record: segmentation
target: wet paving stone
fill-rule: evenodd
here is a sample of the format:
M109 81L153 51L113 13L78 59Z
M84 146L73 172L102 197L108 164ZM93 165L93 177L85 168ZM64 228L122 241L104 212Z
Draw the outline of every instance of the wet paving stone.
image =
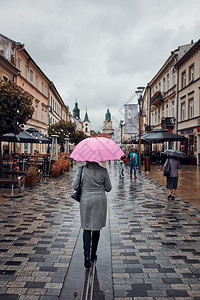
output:
M0 294L0 299L3 300L18 300L20 295L16 294Z
M136 180L130 179L128 166L125 170L125 179L118 179L118 173L117 164L111 163L108 168L113 188L108 195L108 205L112 261L114 299L139 299L158 300L175 299L200 300L200 211L179 197L173 202L167 200L167 193L164 187L142 173L138 175ZM25 195L20 199L9 199L1 204L0 222L1 226L0 247L1 262L0 279L2 290L0 290L0 300L26 299L49 300L58 300L70 263L76 244L80 228L79 207L70 197L72 180L76 169L74 168L58 179L49 179L47 184L41 183L35 188L25 190ZM19 283L24 284L19 294L13 287L12 292L9 286Z
M114 294L116 299L120 299L120 297L130 297L130 299L150 297L153 299L173 299L181 297L183 298L194 299L198 295L192 296L192 288L189 284L186 291L184 286L186 280L192 280L197 291L199 287L198 284L199 272L194 270L195 262L200 267L199 261L200 243L199 237L200 227L200 211L194 207L178 198L172 203L167 200L167 196L166 189L162 185L156 184L154 180L148 180L144 174L139 174L135 181L128 178L127 170L126 180L114 180L114 188L109 195L110 225L111 235L111 245L114 259L116 250L121 252L118 252L117 260L113 259L113 272L113 276L117 275L117 266L121 260L126 264L125 272L114 285ZM162 280L163 284L159 287L154 284L145 288L139 285L134 289L134 284L131 289L124 290L123 282L128 279L133 283L135 279L146 282L148 279ZM136 268L142 269L143 273L132 273L133 269L134 263L123 259L128 251L134 252L135 261L137 260ZM114 166L110 171L113 181L116 175ZM128 240L133 242L132 251L127 246ZM121 237L117 244L112 238L114 235L116 240L117 235ZM118 217L126 219L126 223L121 223ZM123 190L118 198L118 188ZM140 247L140 244L146 245L147 249ZM120 283L121 281L122 287L120 292ZM128 237L131 230L131 238ZM178 288L172 285L180 285ZM129 278L125 276L129 273ZM141 277L142 274L147 277Z

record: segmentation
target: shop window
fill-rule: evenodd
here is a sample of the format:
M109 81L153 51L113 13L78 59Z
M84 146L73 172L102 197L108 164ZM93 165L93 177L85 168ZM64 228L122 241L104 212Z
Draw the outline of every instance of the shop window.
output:
M197 136L191 135L189 137L189 153L190 155L194 155L194 154L197 150Z

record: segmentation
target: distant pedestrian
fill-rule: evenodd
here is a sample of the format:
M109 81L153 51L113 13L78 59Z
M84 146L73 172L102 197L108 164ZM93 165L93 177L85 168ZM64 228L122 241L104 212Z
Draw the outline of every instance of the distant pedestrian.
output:
M129 154L129 158L130 162L129 160L130 168L130 177L132 177L132 173L134 169L134 178L138 177L136 175L136 168L138 160L137 157L138 157L137 152L136 154L134 147Z
M81 181L82 185L81 192L80 209L81 227L83 230L83 244L85 260L84 259L84 264L86 268L91 268L91 261L95 261L97 257L96 253L100 235L100 230L106 225L107 205L107 198L105 192L109 192L112 188L109 176L106 168L102 167L96 162L86 162L86 164L83 168L79 167L76 173L74 180L72 184L73 189L77 190L79 185L80 177L81 175ZM82 170L82 177L81 174L81 168Z
M166 187L168 190L168 197L169 201L170 199L174 200L175 192L177 188L178 184L178 169L180 169L180 162L178 158L176 157L172 157L172 156L167 158L163 166L164 170L165 169L169 161L170 169L170 174L171 175L167 176L167 183Z
M122 156L118 162L119 175L120 179L122 177L124 177L124 161Z
M122 158L124 162L124 163L127 167L127 159L125 154Z

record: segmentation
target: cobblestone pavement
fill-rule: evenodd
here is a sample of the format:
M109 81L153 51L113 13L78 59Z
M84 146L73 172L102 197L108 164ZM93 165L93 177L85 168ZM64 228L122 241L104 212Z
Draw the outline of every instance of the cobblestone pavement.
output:
M117 163L111 163L108 167L112 183L113 189L108 195L110 236L111 242L114 300L168 300L176 299L193 300L200 300L200 210L178 197L174 202L168 201L165 187L151 178L142 173L135 179L130 179L128 167L125 171L125 178L118 178ZM21 198L9 199L4 202L0 203L1 210L0 217L1 230L0 239L0 300L58 300L64 283L80 230L79 209L77 204L70 197L71 183L76 167L58 179L53 179L46 183L42 183L35 188L26 190L25 196Z

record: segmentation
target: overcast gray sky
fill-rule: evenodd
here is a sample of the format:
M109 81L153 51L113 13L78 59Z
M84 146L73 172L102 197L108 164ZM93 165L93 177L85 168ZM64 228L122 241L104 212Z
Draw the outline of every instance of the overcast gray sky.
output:
M50 80L52 80L64 101L70 108L71 113L77 98L83 120L87 106L89 118L91 122L91 129L102 130L105 114L108 106L111 112L114 129L118 126L120 120L124 119L124 103L137 103L135 92L138 86L145 86L157 72L169 56L171 52L181 45L188 44L192 40L197 41L200 37L200 0L192 0L89 0L0 0L0 32L12 39L25 44L25 48Z

